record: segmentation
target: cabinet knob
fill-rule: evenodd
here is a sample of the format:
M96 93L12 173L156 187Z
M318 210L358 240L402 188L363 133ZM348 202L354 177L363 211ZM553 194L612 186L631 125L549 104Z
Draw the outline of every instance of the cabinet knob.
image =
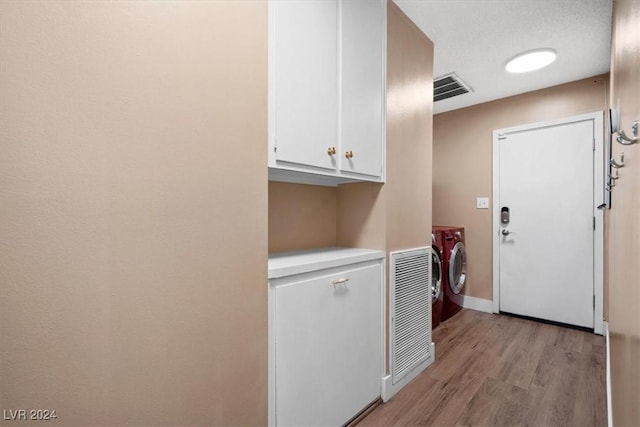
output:
M345 157L348 159L350 159L354 157L354 155L353 151L349 151L345 152Z
M336 153L336 147L330 147L327 149L327 153L330 155L335 155Z

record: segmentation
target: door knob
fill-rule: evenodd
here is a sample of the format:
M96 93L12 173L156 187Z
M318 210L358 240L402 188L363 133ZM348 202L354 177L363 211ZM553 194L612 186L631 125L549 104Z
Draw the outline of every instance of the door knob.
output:
M350 159L354 157L353 151L348 151L345 153L345 157L348 159Z
M327 149L327 153L330 155L335 155L336 153L336 148L334 147L330 147Z
M507 229L503 229L502 228L501 233L503 236L507 236L511 234L515 234L516 233L511 232Z

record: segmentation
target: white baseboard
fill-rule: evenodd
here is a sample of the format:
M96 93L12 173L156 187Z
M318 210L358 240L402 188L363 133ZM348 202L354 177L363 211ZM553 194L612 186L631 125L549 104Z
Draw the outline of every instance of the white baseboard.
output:
M391 399L394 395L410 382L425 369L435 361L435 345L432 341L431 346L430 355L421 362L409 373L396 384L392 384L392 375L388 375L382 378L381 391L381 396L383 401L386 402Z
M603 321L603 327L606 340L606 382L607 404L608 423L608 427L613 427L612 408L612 399L611 376L610 346L609 326L607 321Z
M493 301L474 297L465 295L463 301L463 307L474 310L489 313L493 313Z

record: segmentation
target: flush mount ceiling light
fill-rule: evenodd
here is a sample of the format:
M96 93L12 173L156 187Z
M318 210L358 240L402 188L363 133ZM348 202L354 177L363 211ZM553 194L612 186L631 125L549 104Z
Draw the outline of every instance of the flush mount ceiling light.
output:
M506 70L511 73L523 73L537 70L549 65L556 59L557 53L554 49L544 48L546 49L538 49L520 53L508 61L505 67Z

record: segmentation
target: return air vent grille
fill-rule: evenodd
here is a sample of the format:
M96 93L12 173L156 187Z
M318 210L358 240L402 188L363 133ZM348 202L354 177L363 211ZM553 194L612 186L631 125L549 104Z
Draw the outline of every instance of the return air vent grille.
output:
M431 263L430 246L406 251L390 252L391 310L391 339L392 381L394 385L415 367L430 356L431 342L431 292L430 287Z
M471 92L472 88L460 79L455 73L452 73L435 79L434 84L434 102L435 102Z

